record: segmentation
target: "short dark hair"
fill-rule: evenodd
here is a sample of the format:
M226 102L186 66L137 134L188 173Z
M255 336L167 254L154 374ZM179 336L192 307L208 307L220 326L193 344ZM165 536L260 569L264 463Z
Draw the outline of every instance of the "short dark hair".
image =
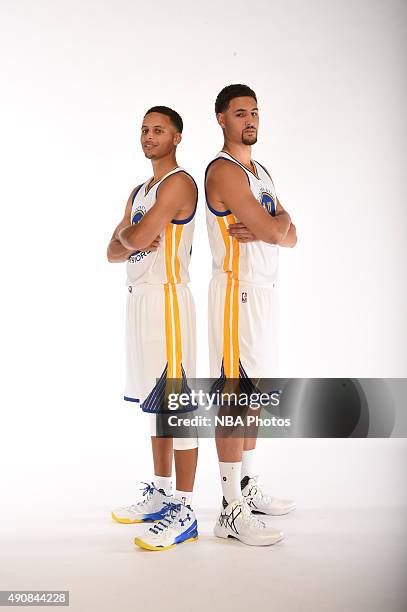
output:
M145 116L151 113L155 112L163 114L169 117L172 123L178 132L182 133L183 129L183 121L180 115L174 110L166 106L154 106L149 109L145 114Z
M237 97L253 97L257 103L257 98L255 92L251 88L246 85L242 84L233 84L223 88L218 95L216 99L215 106L215 114L225 112L228 108L231 100Z

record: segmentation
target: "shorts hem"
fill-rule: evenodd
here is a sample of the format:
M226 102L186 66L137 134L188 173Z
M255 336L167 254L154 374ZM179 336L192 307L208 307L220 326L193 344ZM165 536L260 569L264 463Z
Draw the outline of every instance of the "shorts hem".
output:
M124 395L123 398L125 401L135 402L136 403L140 403L140 399L136 398L134 398Z

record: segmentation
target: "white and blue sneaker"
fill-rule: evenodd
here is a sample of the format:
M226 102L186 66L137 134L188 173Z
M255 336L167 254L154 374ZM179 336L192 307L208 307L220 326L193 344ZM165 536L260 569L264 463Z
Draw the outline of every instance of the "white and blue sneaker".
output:
M171 498L167 515L162 519L147 530L143 536L134 538L134 543L141 548L154 551L162 551L174 547L179 544L198 540L197 520L194 512L190 506L182 504L176 498Z
M267 515L276 516L287 514L295 509L297 504L292 500L280 499L265 495L258 481L258 476L251 477L245 476L241 482L241 488L243 497L253 513L259 513Z
M232 538L242 541L242 543L253 546L268 546L276 543L283 539L284 535L281 531L273 528L254 516L245 500L243 499L233 501L223 508L219 516L214 529L214 536L225 539Z
M142 490L143 499L135 504L128 506L120 507L112 511L111 516L116 522L128 524L158 521L168 514L169 503L172 498L165 495L164 489L157 489L152 482L150 483L141 483L146 486L140 490Z

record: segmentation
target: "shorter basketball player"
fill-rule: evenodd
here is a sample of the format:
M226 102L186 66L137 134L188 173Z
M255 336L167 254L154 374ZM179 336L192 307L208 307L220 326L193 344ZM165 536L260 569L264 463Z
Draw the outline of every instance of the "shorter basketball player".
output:
M182 138L183 122L178 113L164 105L149 108L143 119L141 129L141 144L144 154L152 163L153 177L134 188L127 202L123 218L115 230L108 247L107 255L110 262L127 262L126 373L125 400L133 402L150 415L154 478L145 484L141 500L132 505L118 508L112 512L112 518L121 523L154 522L145 534L135 539L136 545L151 550L163 550L197 538L197 522L192 506L192 496L197 460L197 438L179 439L158 436L158 415L166 410L169 380L178 380L183 389L187 388L188 378L194 378L196 365L195 312L193 298L188 286L189 278L188 268L191 256L195 214L197 203L197 187L195 181L176 161L176 149ZM176 490L173 495L171 481L173 454L175 459L176 477Z
M213 276L210 283L208 312L209 322L210 375L221 383L228 380L271 378L276 376L277 275L279 246L292 247L296 244L296 230L289 215L283 208L276 195L273 180L265 167L251 158L251 147L256 143L259 123L259 111L255 92L245 85L236 84L224 88L217 97L215 107L217 120L223 132L224 142L222 149L207 167L205 178L207 225L213 261ZM273 515L285 514L296 508L293 500L280 500L265 494L255 473L254 459L257 431L245 429L244 437L224 437L217 435L216 439L223 495L223 507L215 527L215 535L224 538L233 537L248 545L270 545L282 539L283 534L257 518L254 513Z

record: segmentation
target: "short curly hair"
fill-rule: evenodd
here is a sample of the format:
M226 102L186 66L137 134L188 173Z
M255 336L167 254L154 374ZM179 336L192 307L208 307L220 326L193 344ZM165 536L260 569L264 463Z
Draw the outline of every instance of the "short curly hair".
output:
M180 115L174 110L166 106L155 106L146 111L145 116L154 112L160 113L165 115L169 117L177 132L182 133L183 129L183 121Z
M224 112L228 109L231 100L237 97L250 97L254 98L257 103L257 98L255 92L251 88L246 85L242 84L233 84L225 87L221 90L216 99L215 104L215 112L216 114Z

